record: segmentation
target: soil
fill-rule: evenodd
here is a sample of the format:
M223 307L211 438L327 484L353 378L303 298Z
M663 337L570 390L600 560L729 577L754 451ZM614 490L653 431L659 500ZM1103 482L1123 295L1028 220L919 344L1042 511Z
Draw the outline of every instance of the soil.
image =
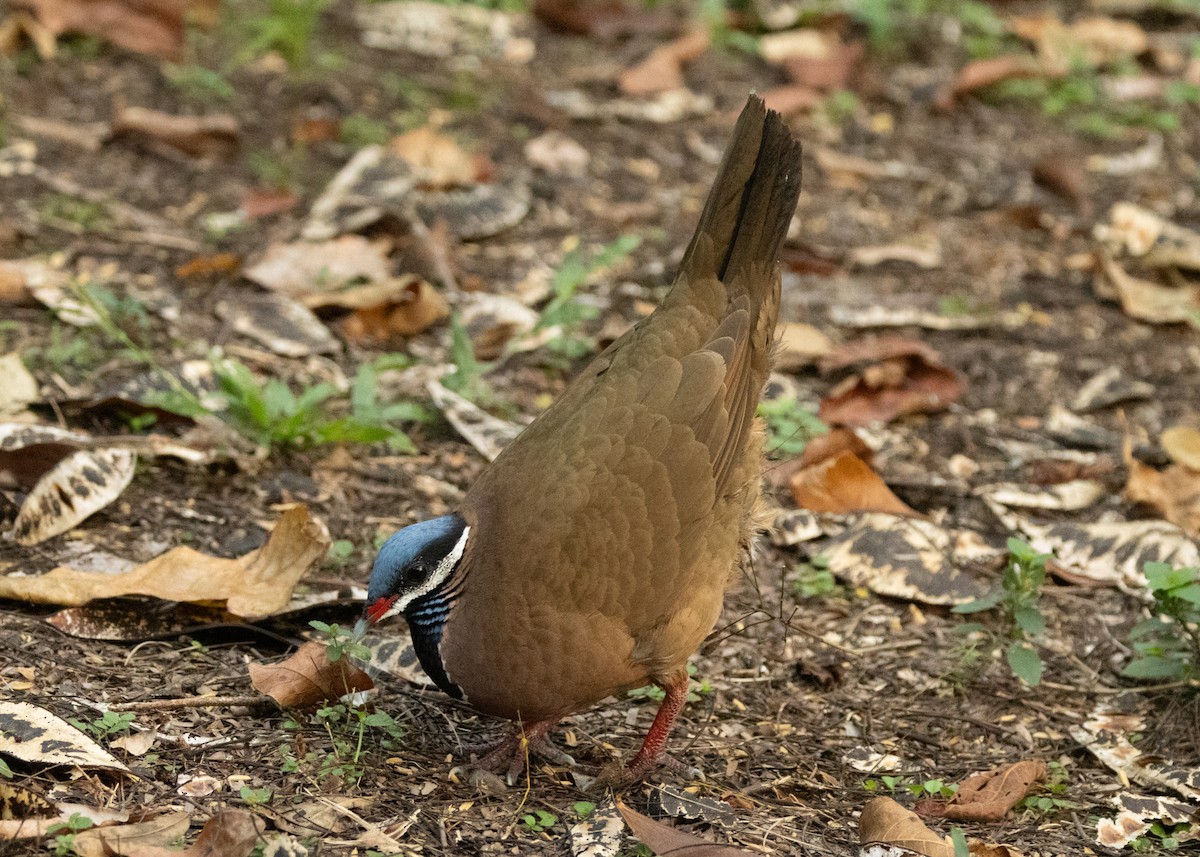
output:
M919 83L951 72L948 61L871 60L852 117L798 116L792 124L809 152L785 285L785 320L813 324L841 341L863 333L831 321L831 311L881 307L937 310L949 300L983 314L1019 310L1026 322L961 331L896 330L927 343L967 379L967 392L949 411L893 422L879 470L903 501L950 526L977 530L996 546L1010 534L951 472L955 455L979 465L968 483L1029 482L1041 462L1011 457L997 438L1037 441L1051 406L1071 403L1084 380L1111 366L1154 387L1152 397L1088 415L1101 426L1142 443L1200 413L1200 337L1187 325L1148 326L1094 295L1091 273L1072 262L1092 250L1091 228L1119 200L1170 208L1178 225L1200 228L1194 153L1200 150L1200 112L1187 105L1157 167L1130 175L1088 174L1092 215L1033 181L1033 167L1047 157L1128 151L1144 138L1104 141L1083 137L1030 105L966 100L950 114L933 110ZM533 25L538 55L526 66L445 62L361 46L348 3L328 11L316 49L345 59L338 70L283 74L258 63L229 74L241 143L233 159L201 161L119 137L92 150L39 137L37 161L48 172L160 216L197 246L181 250L47 215L55 194L34 177L1 178L0 255L15 259L59 252L79 265L114 265L113 290L168 298L180 311L173 321L151 313L146 343L164 364L230 347L256 369L305 385L329 370L318 362L277 358L239 336L215 314L216 303L258 291L234 272L184 279L175 270L195 257L224 251L252 257L273 241L292 238L310 203L354 151L337 140L294 146L289 131L304 116L360 116L419 125L432 107L448 110L447 130L506 176L526 171L524 140L552 128L579 140L592 156L586 178L530 176L534 207L522 223L494 237L449 249L462 286L509 293L537 261L556 265L569 238L594 246L631 232L645 239L618 274L588 286L611 316L629 322L667 289L713 172L713 162L748 91L780 83L781 72L747 54L713 49L687 67L688 86L715 99L715 111L668 124L572 120L540 96L569 82L603 93L614 75L658 43L648 34L604 44ZM1095 818L1110 815L1119 781L1069 735L1093 707L1126 691L1139 694L1152 718L1141 746L1192 766L1200 762L1200 700L1188 688L1142 689L1118 676L1142 602L1124 593L1051 581L1044 593L1046 678L1032 689L1013 677L996 650L971 651L950 612L848 587L806 598L794 586L804 553L765 544L730 594L723 619L694 662L706 688L683 713L672 752L706 774L699 782L668 771L623 793L631 807L655 812L657 783L688 785L737 809L732 826L689 825L698 834L767 854L855 855L858 813L872 793L845 754L864 745L899 757L905 782L958 782L974 772L1024 759L1059 760L1068 770L1067 807L1013 813L1001 823L961 825L969 835L1041 855L1111 853L1095 844ZM482 788L466 774L462 746L487 739L501 727L435 692L383 674L373 703L396 719L404 738L385 745L373 729L364 740L359 772L324 776L312 761L284 771L282 759L333 754L332 731L267 703L139 711L135 723L161 733L150 757L122 756L139 780L88 774L67 788L81 801L142 812L183 805L204 815L246 801L241 785L273 793L261 812L319 853L348 853L363 829L348 816L325 822L296 821L294 807L322 796L367 798L352 811L422 854L565 854L576 801L597 801L562 767L539 764L517 788ZM330 470L327 448L271 455L254 468L145 459L122 497L68 534L31 548L0 541L0 570L39 574L82 552L105 551L140 562L175 544L232 557L263 544L278 503L304 502L353 552L310 573L345 589L366 582L378 536L451 507L484 464L443 422L413 427L417 456L359 444ZM361 607L350 600L257 627L223 624L131 644L69 638L43 622L53 607L0 603L0 683L33 668L32 686L0 695L90 722L101 705L205 695L251 695L246 663L278 658L309 633L308 618L351 623ZM4 64L8 142L23 136L14 115L76 123L107 121L118 101L182 114L214 109L169 85L159 62L85 40L65 41L56 61ZM5 309L0 352L20 351L56 402L37 413L104 435L129 430L116 415L71 404L140 369L120 348L32 306ZM566 720L558 737L586 773L633 753L656 708L652 699L616 699ZM511 416L530 417L572 374L529 355L505 362L489 379ZM262 185L262 161L277 163L300 204L218 239L199 227L204 214L236 210L247 190ZM1090 467L1110 490L1096 507L1047 519L1146 516L1125 501L1120 444L1098 450ZM859 268L841 262L848 248L937 239L941 263L927 271L899 261ZM813 154L824 147L877 164L896 162L915 168L907 178L864 178L819 168ZM390 347L435 363L448 360L449 331L442 325ZM81 357L55 363L45 350L54 333L89 343ZM806 399L824 396L837 380L810 368L793 373ZM348 345L331 359L346 373L385 349ZM14 767L22 783L50 789L62 779L58 771ZM534 808L551 811L560 822L540 833L518 821ZM219 791L191 798L178 790L188 777L217 779ZM0 523L14 518L20 494L0 493ZM197 46L202 61L223 55L216 38ZM0 854L40 850L40 843L0 843ZM222 738L216 745L187 745L184 734ZM972 572L993 581L996 564Z

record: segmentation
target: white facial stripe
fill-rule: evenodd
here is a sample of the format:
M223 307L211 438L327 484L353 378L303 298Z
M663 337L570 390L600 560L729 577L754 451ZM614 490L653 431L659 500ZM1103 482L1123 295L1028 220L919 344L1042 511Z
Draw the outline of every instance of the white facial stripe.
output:
M383 618L391 617L401 612L409 606L412 602L439 587L449 576L464 553L470 530L469 526L464 528L462 534L450 553L446 555L424 584L400 597L385 614Z

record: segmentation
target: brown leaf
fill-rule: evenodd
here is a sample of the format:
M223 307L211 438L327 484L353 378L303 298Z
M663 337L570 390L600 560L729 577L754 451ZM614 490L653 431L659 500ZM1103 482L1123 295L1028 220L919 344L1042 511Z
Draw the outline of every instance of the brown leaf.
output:
M880 476L852 452L847 451L797 472L789 482L797 505L812 511L839 514L863 511L872 511L907 517L922 517L919 513L909 507L891 492Z
M783 371L790 371L814 364L831 353L833 346L831 341L827 335L811 325L795 322L783 322L777 332L778 342L775 354L774 368Z
M650 818L632 809L617 798L616 805L634 836L646 845L660 857L751 857L752 852L732 846L715 843L677 829L672 826Z
M1107 251L1102 248L1097 250L1096 291L1105 297L1111 297L1114 292L1119 300L1125 313L1133 318L1154 323L1175 323L1186 322L1195 325L1200 317L1200 285L1185 283L1175 286L1167 286L1131 275L1109 255Z
M436 128L426 125L392 139L388 145L389 151L407 162L417 173L423 185L436 190L473 184L477 178L477 165L475 159L460 147L453 138L440 132Z
M1146 52L1149 47L1149 40L1144 30L1133 21L1098 16L1081 18L1069 24L1065 23L1053 13L1035 16L1014 17L1010 21L1010 28L1020 37L1034 44L1042 68L1049 74L1062 75L1069 73L1080 61L1091 67L1105 66L1121 59L1131 58Z
M1164 431L1161 436L1161 443L1173 462L1194 471L1200 471L1200 429L1188 426L1174 426Z
M178 116L147 108L129 106L118 108L111 123L114 136L123 134L145 138L168 146L190 156L199 158L231 156L237 147L240 131L236 118L229 114L212 114L204 116Z
M880 337L846 344L837 348L821 364L826 370L840 368L865 362L871 363L836 386L820 403L819 417L828 424L863 426L886 422L898 416L942 410L955 401L966 391L966 381L958 372L943 365L936 351L923 343L895 337Z
M72 32L96 36L128 50L170 60L180 60L184 41L184 16L190 4L184 0L13 0L14 7L30 9L41 24L56 35Z
M823 97L819 91L811 87L798 84L789 84L770 88L759 94L768 109L773 110L787 117L800 113L812 111L821 104Z
M859 839L862 846L878 844L902 848L924 857L954 857L954 847L944 838L939 836L927 827L916 814L906 809L889 797L875 797L864 806L859 822Z
M78 857L146 857L161 851L167 851L166 846L183 837L189 829L191 814L185 811L161 815L152 819L136 823L92 828L75 834L72 848ZM184 853L177 850L169 850L170 855L178 855Z
M320 641L309 641L302 645L291 657L280 663L266 665L251 663L248 668L251 682L255 689L271 697L283 707L307 707L326 700L335 700L348 693L369 690L374 686L371 678L354 666L344 657L333 663L328 660L326 644Z
M683 65L703 54L709 48L710 38L708 30L695 30L653 50L643 61L621 73L618 79L618 87L623 94L634 96L653 94L683 87L685 83L683 76Z
M826 57L791 57L783 61L783 67L792 83L824 91L831 91L844 89L860 63L864 52L864 44L860 42L843 43L839 41Z
M240 206L240 210L246 218L252 220L285 212L293 209L300 200L292 191L257 187L251 189L244 195Z
M1039 76L1040 71L1034 58L1024 54L1017 55L1004 55L971 61L960 70L952 81L940 89L934 97L934 104L940 110L947 112L953 109L958 97L980 90L1006 80Z
M578 35L593 36L603 40L626 34L651 34L672 32L676 26L675 17L664 11L652 11L643 3L632 4L624 0L534 0L533 13L540 21L551 29Z
M372 242L358 235L346 235L327 241L304 241L270 244L258 261L244 271L245 278L268 289L304 301L311 309L325 305L325 294L334 294L354 286L384 282L393 276L387 256L387 245L382 242Z
M1047 777L1047 766L1039 760L1025 760L999 768L972 775L962 782L953 798L948 802L927 799L917 802L916 811L922 815L977 822L1000 821L1021 800L1027 796L1033 786Z
M232 253L219 253L193 257L186 262L176 267L175 276L181 279L186 279L232 273L238 270L242 263L242 256Z
M224 809L210 819L204 826L194 844L183 852L163 848L162 854L145 855L145 857L247 857L261 840L265 822L262 818L246 810Z
M359 308L338 324L339 331L348 341L359 344L386 344L398 338L414 335L449 317L451 309L445 298L424 279L411 278L404 281L393 281L403 284L380 302Z
M117 574L92 573L61 566L39 576L20 577L12 576L0 577L0 597L32 602L78 606L95 599L141 594L170 601L226 601L229 612L248 619L267 616L285 609L298 579L315 562L325 556L331 540L321 524L310 518L306 506L298 505L285 510L264 546L236 559L214 558L182 545L126 572Z
M1033 178L1036 183L1065 198L1075 206L1079 216L1085 219L1091 219L1093 211L1089 190L1089 180L1083 159L1065 152L1056 152L1039 159L1033 168Z
M1174 465L1160 471L1137 460L1126 449L1126 461L1129 471L1124 495L1132 502L1145 504L1155 509L1163 518L1179 527L1193 538L1200 538L1200 471Z

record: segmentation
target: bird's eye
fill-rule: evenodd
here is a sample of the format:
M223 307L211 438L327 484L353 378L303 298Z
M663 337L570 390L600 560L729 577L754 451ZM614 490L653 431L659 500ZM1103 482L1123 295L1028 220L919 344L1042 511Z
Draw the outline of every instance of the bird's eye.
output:
M414 586L419 585L427 579L430 571L428 566L422 563L416 563L405 568L404 574L405 582L410 585Z

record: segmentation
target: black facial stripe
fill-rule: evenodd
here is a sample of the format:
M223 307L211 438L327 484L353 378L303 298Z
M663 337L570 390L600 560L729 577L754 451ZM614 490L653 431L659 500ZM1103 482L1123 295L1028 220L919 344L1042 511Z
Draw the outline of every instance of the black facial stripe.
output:
M423 669L439 688L454 698L463 699L462 690L451 681L444 668L440 653L440 644L445 623L450 611L450 605L441 593L435 592L413 603L405 612L415 651Z

